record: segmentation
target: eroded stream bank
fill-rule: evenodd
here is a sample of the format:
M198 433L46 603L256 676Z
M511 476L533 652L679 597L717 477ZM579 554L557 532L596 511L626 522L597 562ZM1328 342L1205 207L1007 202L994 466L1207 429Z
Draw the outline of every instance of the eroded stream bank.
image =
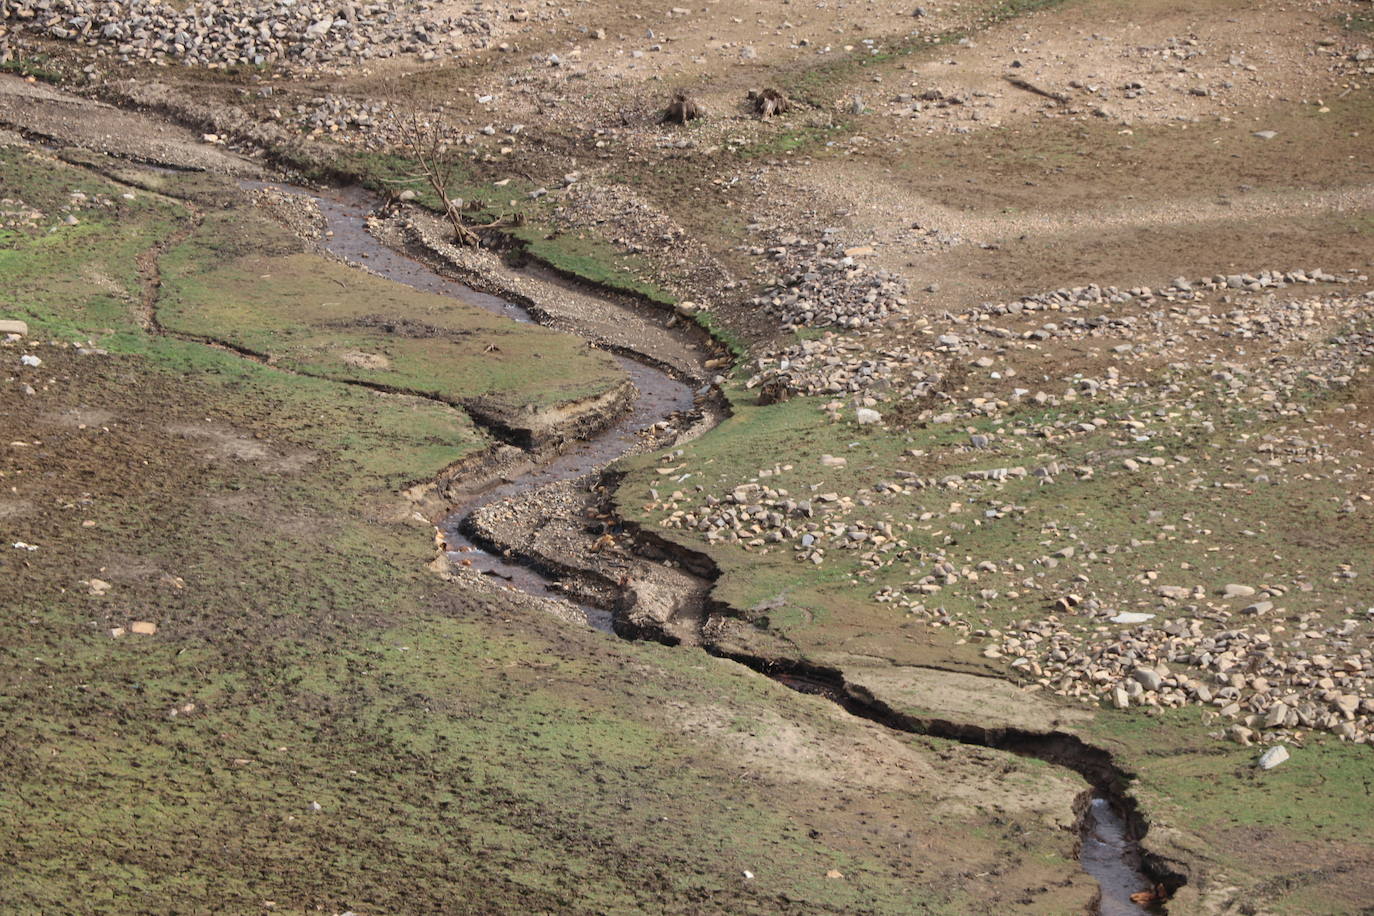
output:
M666 433L649 434L657 423L666 430L669 419L691 415L699 403L692 385L657 366L616 353L612 356L634 386L634 395L624 412L594 417L580 426L594 434L568 439L528 466L472 487L460 507L441 523L444 540L454 561L530 594L567 599L556 581L527 563L487 548L468 523L473 513L485 506L508 500L520 493L559 482L585 478L632 451L666 441ZM342 190L314 198L329 227L324 246L335 255L362 265L383 277L429 293L453 296L522 324L539 322L532 310L509 298L482 292L438 272L432 266L380 243L370 232L367 223L373 200L362 192ZM592 604L574 601L593 628L612 633L612 612ZM648 325L642 318L626 314L624 319ZM473 416L479 424L488 425L487 417ZM287 188L293 193L304 193L299 188Z
M1133 916L1162 911L1136 903L1131 896L1149 892L1158 885L1171 892L1182 882L1161 863L1147 861L1137 841L1147 827L1127 789L1128 776L1117 767L1110 754L1067 733L1042 733L1010 728L988 728L974 724L918 717L899 712L861 687L848 683L840 671L802 664L779 664L770 660L729 653L717 653L762 673L797 692L825 697L853 715L896 731L926 735L1009 752L1037 759L1075 771L1091 785L1077 804L1080 835L1079 862L1102 889L1097 912L1102 916Z
M1132 894L1151 888L1135 836L1144 826L1124 788L1125 777L1112 765L1110 756L1070 735L986 729L977 725L921 720L901 714L846 684L838 672L781 668L769 660L724 655L763 673L792 689L830 699L854 715L898 731L925 734L1036 757L1078 772L1094 787L1080 805L1080 864L1101 886L1100 913L1110 916L1151 912L1130 900ZM665 432L698 405L692 386L655 365L620 354L618 361L635 386L636 395L629 410L617 417L602 417L592 434L546 456L527 468L474 489L441 525L452 560L504 581L509 586L539 597L561 596L562 584L529 562L522 562L510 552L485 551L471 536L473 514L483 508L559 482L587 480L621 456L652 445L666 445ZM519 322L535 322L533 312L516 302L476 290L438 272L429 265L380 243L368 230L371 201L361 193L346 191L322 197L287 185L289 193L310 194L321 209L330 231L323 245L335 255L367 267L382 276L423 291L456 297ZM580 606L590 625L610 632L615 616L605 608L585 603ZM1167 881L1175 876L1155 875Z

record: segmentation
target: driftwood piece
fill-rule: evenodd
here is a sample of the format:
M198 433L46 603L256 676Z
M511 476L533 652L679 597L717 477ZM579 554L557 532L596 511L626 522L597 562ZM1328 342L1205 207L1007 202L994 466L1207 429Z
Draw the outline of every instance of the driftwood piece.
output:
M1044 89L1022 78L1004 74L1004 80L1016 87L1023 90L1057 102L1066 105L1069 101L1069 96Z

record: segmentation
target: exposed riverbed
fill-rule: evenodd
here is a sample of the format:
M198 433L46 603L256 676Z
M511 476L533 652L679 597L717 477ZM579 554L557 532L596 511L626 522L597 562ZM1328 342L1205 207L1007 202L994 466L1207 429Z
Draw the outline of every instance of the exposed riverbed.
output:
M586 479L642 444L646 429L694 409L695 395L692 387L655 366L621 355L617 359L638 392L629 411L606 423L595 436L573 443L531 469L483 488L443 522L442 529L453 560L497 578L509 586L540 597L562 597L560 585L532 567L478 547L463 531L465 519L478 509L535 488L561 481ZM529 310L517 303L479 291L440 274L426 264L380 243L368 230L367 219L373 201L361 192L340 191L314 198L324 216L330 233L323 243L334 255L365 265L379 275L429 293L453 296L519 322L536 321ZM1141 866L1138 848L1127 825L1104 795L1094 794L1083 820L1080 863L1103 889L1099 912L1105 916L1129 916L1150 912L1132 901L1129 895L1150 888ZM593 627L610 632L613 614L608 610L584 605L580 607ZM793 689L829 696L828 692L783 674L774 678Z
M485 488L443 522L444 537L454 560L526 592L543 596L562 597L560 589L549 578L529 566L481 548L463 531L463 521L480 507L512 497L519 492L565 480L578 480L600 470L638 446L645 431L655 424L694 409L694 389L660 369L618 354L614 357L635 386L636 395L629 410L604 425L598 435L572 443L531 470ZM438 273L425 264L381 244L368 231L366 220L372 204L366 196L345 191L315 198L332 234L325 239L326 247L337 256L365 265L376 274L424 292L452 296L524 324L536 321L528 309L515 302L476 290ZM580 604L592 627L611 633L612 614L606 609Z

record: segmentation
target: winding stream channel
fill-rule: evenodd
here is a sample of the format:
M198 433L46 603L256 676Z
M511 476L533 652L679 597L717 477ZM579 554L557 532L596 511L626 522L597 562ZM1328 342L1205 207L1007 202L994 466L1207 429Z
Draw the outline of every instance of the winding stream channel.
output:
M630 408L590 439L579 440L527 472L486 488L447 518L442 527L451 554L480 572L490 574L527 593L568 600L549 578L530 567L481 548L463 530L463 522L477 509L512 497L521 492L560 481L580 479L600 470L635 447L643 430L664 419L694 409L694 389L660 369L622 355L611 354L636 387L637 394ZM517 303L477 290L439 274L425 264L380 243L368 230L366 220L374 201L362 194L343 191L325 196L311 195L324 215L331 235L325 238L324 245L332 254L363 265L378 275L428 293L450 296L521 323L537 323L530 311ZM612 613L602 608L579 605L592 627L612 633ZM304 193L300 188L287 188L294 193Z
M646 361L619 354L616 358L639 392L631 408L591 438L576 443L528 471L490 486L455 510L442 526L453 557L533 595L566 599L553 580L532 568L481 548L462 532L463 520L482 507L555 482L587 478L635 448L647 427L693 409L695 393L690 385ZM436 272L428 265L382 244L368 231L367 218L375 201L365 193L347 190L320 193L277 183L244 183L256 187L271 187L316 201L331 233L322 243L332 253L354 263L363 264L378 275L428 293L451 296L525 324L536 320L529 310L516 303L478 291ZM1142 866L1138 846L1125 820L1099 786L1082 819L1080 864L1102 887L1098 912L1104 916L1133 916L1153 912L1131 901L1131 894L1151 888ZM899 729L874 711L855 709L855 702L799 678L764 670L780 683L803 692L827 696L854 714ZM581 606L593 628L612 633L612 613L600 608ZM1026 747L1012 750L1050 758ZM609 302L607 307L626 308Z

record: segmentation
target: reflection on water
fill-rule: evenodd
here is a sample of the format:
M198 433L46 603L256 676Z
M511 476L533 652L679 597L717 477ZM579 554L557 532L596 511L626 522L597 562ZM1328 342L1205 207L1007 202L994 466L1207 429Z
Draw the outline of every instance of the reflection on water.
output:
M1094 796L1087 815L1079 859L1083 868L1098 881L1101 888L1100 916L1141 916L1151 911L1130 900L1130 894L1148 890L1150 886L1142 872L1138 850L1123 820L1104 797Z
M555 581L528 567L482 550L459 530L462 521L478 508L552 482L577 479L600 469L627 453L638 442L641 431L677 413L689 411L695 406L693 389L659 370L624 357L615 356L622 370L630 377L638 393L631 409L593 439L576 442L552 461L487 490L444 520L442 526L452 559L531 594L563 597ZM336 190L314 197L332 234L321 241L331 253L360 264L379 275L427 293L452 296L464 302L527 324L534 320L524 307L496 296L480 292L437 273L423 263L391 249L377 241L368 230L366 222L372 199L362 192ZM613 620L609 611L582 605L591 626L611 633ZM295 193L303 193L296 189L272 186ZM264 187L269 185L246 182L249 186Z

